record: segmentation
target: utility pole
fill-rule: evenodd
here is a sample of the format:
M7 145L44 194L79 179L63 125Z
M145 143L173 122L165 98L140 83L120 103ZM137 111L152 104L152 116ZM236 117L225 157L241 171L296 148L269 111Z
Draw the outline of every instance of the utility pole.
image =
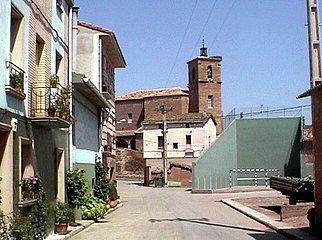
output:
M318 4L318 0L307 0L307 10L308 32L308 37L309 51L310 83L310 87L312 88L321 83L321 63L320 56L319 27Z
M163 152L162 156L163 162L163 169L164 181L164 185L167 185L167 147L167 121L166 114L174 109L171 107L167 109L164 105L161 105L157 107L157 111L161 112L161 113L163 116L162 132L163 136Z

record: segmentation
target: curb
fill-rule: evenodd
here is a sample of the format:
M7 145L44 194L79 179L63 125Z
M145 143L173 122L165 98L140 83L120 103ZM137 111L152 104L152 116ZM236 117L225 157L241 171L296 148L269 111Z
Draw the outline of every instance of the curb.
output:
M47 237L45 240L64 240L68 239L82 231L87 228L93 224L94 224L94 221L92 220L81 220L83 221L78 221L83 225L76 227L74 227L70 226L69 228L70 232L68 234L64 235L53 234Z
M54 234L54 233L48 236L45 240L66 240L74 236L80 232L84 230L96 222L93 220L80 220L82 221L77 221L79 222L83 225L76 227L69 226L69 228L67 228L71 231L67 234L63 235ZM110 208L104 215L104 217L118 209L118 208L123 206L122 204L118 204L115 208Z
M280 233L292 239L299 240L317 240L319 239L305 232L281 222L276 221L270 218L265 215L254 210L248 207L243 205L236 202L231 199L222 199L221 202L246 215L251 218Z

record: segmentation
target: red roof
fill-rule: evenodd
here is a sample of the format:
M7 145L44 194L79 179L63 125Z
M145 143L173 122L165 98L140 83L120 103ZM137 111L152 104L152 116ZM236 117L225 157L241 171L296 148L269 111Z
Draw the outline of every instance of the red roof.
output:
M133 92L117 97L116 96L116 101L121 100L128 100L141 99L149 97L171 96L177 95L181 95L188 96L187 90L177 87L175 88L156 89L148 90L140 90Z

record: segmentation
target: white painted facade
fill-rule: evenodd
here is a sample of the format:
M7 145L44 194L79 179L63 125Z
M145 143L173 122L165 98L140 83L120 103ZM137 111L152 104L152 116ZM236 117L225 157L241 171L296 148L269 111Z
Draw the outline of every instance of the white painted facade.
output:
M213 142L216 138L216 127L214 122L211 117L207 120L204 124L201 124L196 127L189 127L171 128L170 122L167 134L167 158L195 158L199 157L204 149ZM162 147L158 146L158 137L162 137L162 133L161 129L143 129L143 155L145 159L158 159L162 158L162 154L163 150ZM187 136L191 136L191 144L187 144Z

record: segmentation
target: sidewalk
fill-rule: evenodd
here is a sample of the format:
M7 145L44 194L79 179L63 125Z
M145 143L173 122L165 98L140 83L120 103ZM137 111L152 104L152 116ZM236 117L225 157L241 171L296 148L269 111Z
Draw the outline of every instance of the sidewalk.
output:
M64 235L61 235L53 233L46 238L45 240L66 240L77 234L90 226L96 222L93 220L79 220L81 221L76 221L82 225L75 227L69 226L68 229L68 233ZM115 208L111 208L106 212L105 216L113 212L120 207L122 207L122 205L120 202Z
M318 240L319 238L313 236L308 233L298 229L297 227L291 226L280 221L277 221L271 218L266 215L252 209L235 201L233 200L235 199L222 199L221 201L225 204L244 214L257 221L286 236L292 239L301 240Z

